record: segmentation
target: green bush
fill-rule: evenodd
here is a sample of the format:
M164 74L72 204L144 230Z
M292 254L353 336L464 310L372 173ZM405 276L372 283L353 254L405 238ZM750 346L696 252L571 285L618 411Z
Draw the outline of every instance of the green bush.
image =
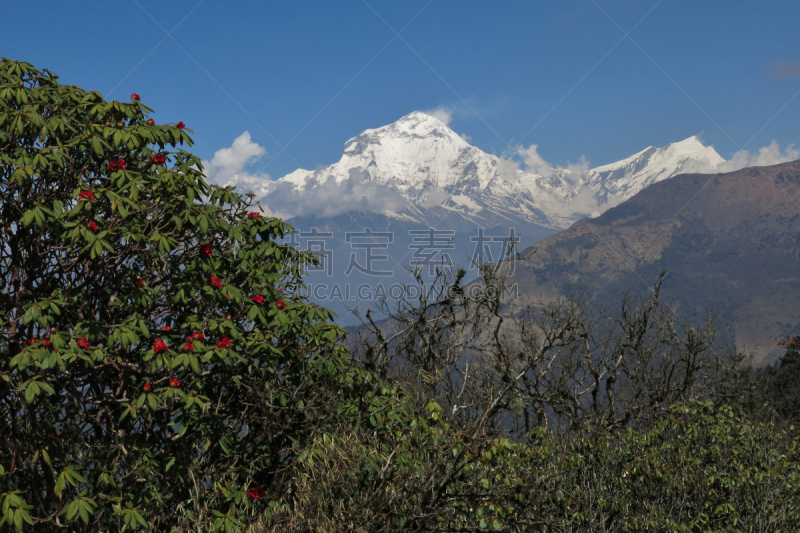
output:
M761 531L795 531L800 519L800 439L769 423L752 423L729 408L699 402L671 407L669 414L647 430L615 430L591 427L562 439L544 428L533 431L525 442L517 443L501 438L475 440L455 432L434 413L412 415L389 435L378 439L350 433L320 437L309 446L306 458L298 464L293 502L269 524L272 531L473 531L477 530L587 532L604 531L712 531L716 532Z
M330 312L305 302L297 295L303 266L315 258L276 241L290 228L280 221L260 215L251 198L205 184L200 159L176 146L193 144L183 123L156 124L137 94L127 102L105 102L99 93L59 83L56 75L5 58L0 63L0 271L4 289L0 295L0 497L0 527L85 531L166 528L184 519L228 531L268 512L283 495L287 466L295 460L297 449L331 418L354 411L348 361L338 343L344 332L330 321Z

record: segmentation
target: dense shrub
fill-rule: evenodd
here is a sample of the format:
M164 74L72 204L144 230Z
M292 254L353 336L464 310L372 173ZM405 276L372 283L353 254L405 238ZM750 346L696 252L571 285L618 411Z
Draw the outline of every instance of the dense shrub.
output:
M97 93L59 83L56 75L4 58L0 63L0 303L0 527L22 529L27 523L40 531L67 526L76 531L164 528L183 518L209 517L207 523L228 529L270 509L268 503L282 496L286 466L294 462L296 449L348 403L348 363L337 343L343 332L330 321L330 312L304 302L297 295L302 266L314 258L277 242L289 228L281 221L261 216L251 198L205 184L199 159L176 146L193 143L183 122L157 125L136 93L128 102L107 102Z
M405 528L414 531L470 531L481 530L587 532L606 531L795 531L800 521L800 439L771 424L750 422L730 409L703 402L671 407L669 414L647 430L588 428L566 440L543 428L536 429L523 444L500 438L471 443L431 417L415 417L415 428L386 441L348 435L322 436L312 444L295 481L298 491L290 513L274 524L274 531L393 531Z

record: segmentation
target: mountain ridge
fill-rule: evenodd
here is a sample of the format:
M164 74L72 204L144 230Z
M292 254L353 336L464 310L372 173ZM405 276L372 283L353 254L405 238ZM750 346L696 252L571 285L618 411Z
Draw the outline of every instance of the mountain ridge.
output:
M686 317L710 307L716 312L722 332L753 353L755 364L770 364L781 352L776 343L797 330L800 312L800 160L772 166L750 167L729 173L680 175L653 185L596 218L579 220L569 228L537 243L522 254L530 257L515 263L512 281L518 283L522 299L515 305L540 304L552 301L554 297L583 292L613 308L618 294L627 290L646 291L662 270L668 272L663 295L675 301Z
M334 216L346 211L369 211L392 218L433 226L444 218L459 216L473 224L489 227L500 222L554 230L563 229L584 216L595 216L632 196L647 186L685 171L711 171L724 160L710 147L704 146L696 136L659 148L649 147L623 160L591 169L555 168L522 168L518 162L486 153L470 144L437 118L415 110L392 124L364 131L344 142L341 160L330 165L312 170L298 169L275 181L244 184L252 187L272 213L287 219L297 216Z

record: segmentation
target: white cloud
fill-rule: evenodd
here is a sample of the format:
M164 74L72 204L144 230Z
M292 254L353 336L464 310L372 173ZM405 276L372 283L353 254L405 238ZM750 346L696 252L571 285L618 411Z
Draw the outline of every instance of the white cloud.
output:
M285 219L297 216L333 217L348 211L397 212L406 207L406 202L401 193L388 185L374 182L363 172L357 169L351 169L349 179L338 182L332 175L325 178L317 175L317 179L309 179L300 191L293 183L280 181L270 182L261 201L261 205L265 207L270 215Z
M431 110L423 110L422 112L426 114L430 115L436 118L448 126L452 120L453 116L453 109L441 106Z
M760 148L757 152L753 153L746 150L741 150L735 153L730 160L723 162L717 169L718 172L729 172L752 166L765 166L783 163L800 159L800 150L794 148L794 144L789 144L782 153L778 142L774 140L768 145Z
M558 174L573 184L579 183L590 167L590 163L582 155L576 163L569 163L565 166L556 166L545 160L538 152L538 145L533 144L526 148L520 145L511 148L501 159L498 171L504 179L516 181L525 176L535 175L549 177ZM515 157L522 158L521 164Z
M216 151L211 161L203 161L205 172L210 182L222 185L226 185L232 182L249 182L253 179L262 180L269 180L269 176L265 174L261 176L253 176L242 172L246 166L260 159L267 153L266 149L251 140L250 133L246 131L237 137L229 148L224 148Z
M537 153L538 145L533 144L526 148L522 146L518 146L516 150L516 154L522 157L524 163L527 170L536 174L545 175L545 176L553 174L555 172L555 168L546 161Z

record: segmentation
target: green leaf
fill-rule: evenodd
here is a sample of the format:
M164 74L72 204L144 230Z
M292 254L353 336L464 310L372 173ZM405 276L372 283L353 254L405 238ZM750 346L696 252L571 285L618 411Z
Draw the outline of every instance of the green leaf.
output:
M62 493L65 485L66 475L66 470L60 473L55 484L54 491L57 496Z
M193 355L189 355L188 357L190 365L194 373L199 374L201 374L201 370L197 357Z

